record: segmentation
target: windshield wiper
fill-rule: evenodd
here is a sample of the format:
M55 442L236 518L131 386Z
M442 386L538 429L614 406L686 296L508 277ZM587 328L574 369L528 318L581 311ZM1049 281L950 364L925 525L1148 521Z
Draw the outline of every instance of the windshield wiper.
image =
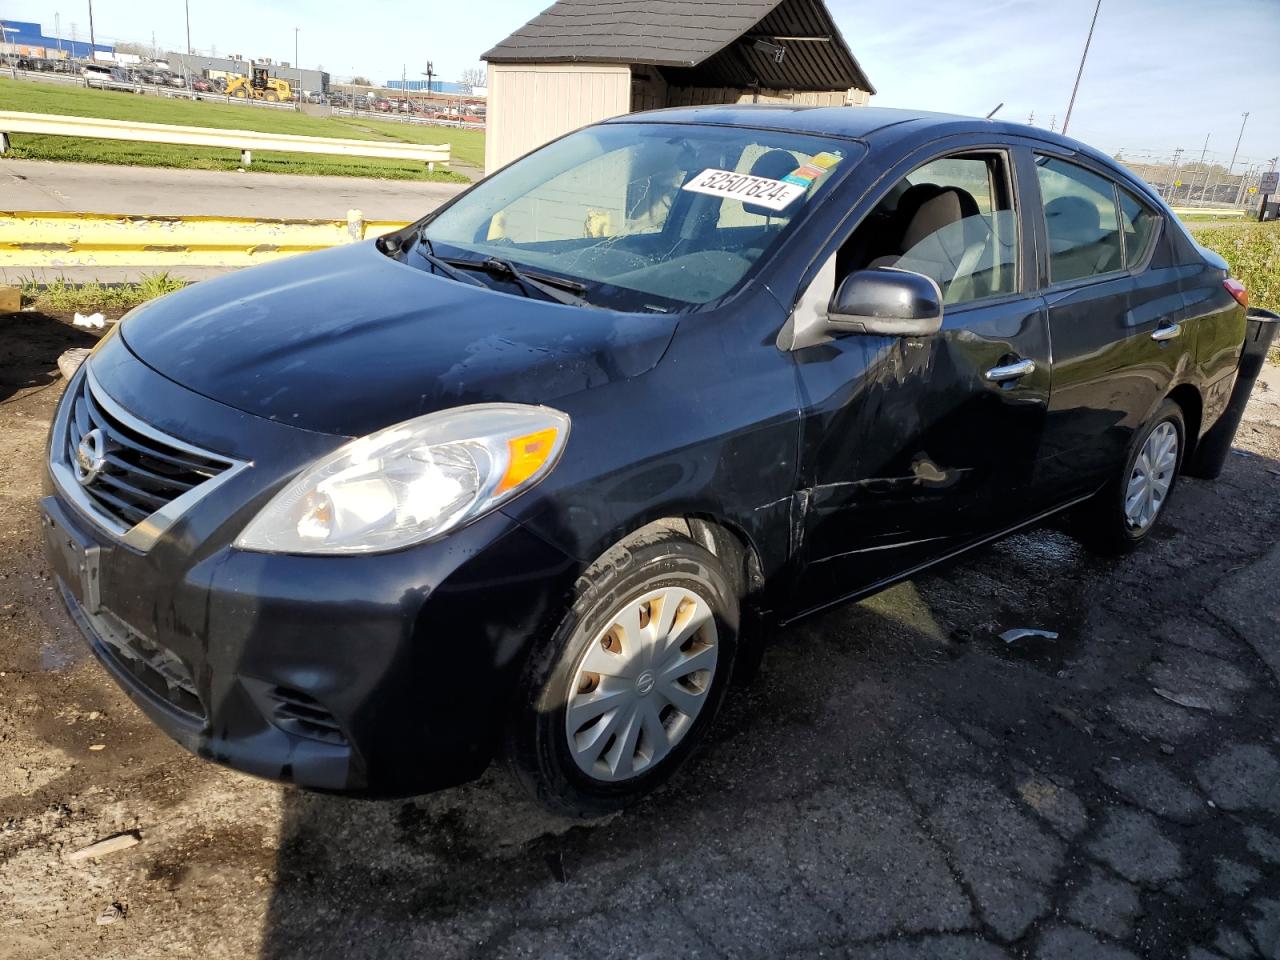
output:
M450 261L435 254L431 241L423 234L420 238L420 248L418 252L421 257L446 276L458 281L487 288L486 284L476 278L457 269Z
M564 304L583 307L592 306L585 298L586 286L576 281L545 274L527 272L505 259L490 256L480 261L455 258L442 258L445 263L452 267L483 271L492 275L509 277L524 289L527 296L530 289L536 290L548 299Z

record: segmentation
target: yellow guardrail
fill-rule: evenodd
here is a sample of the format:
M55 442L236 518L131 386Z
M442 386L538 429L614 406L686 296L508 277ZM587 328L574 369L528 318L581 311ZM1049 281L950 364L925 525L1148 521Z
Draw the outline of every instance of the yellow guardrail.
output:
M360 211L352 209L345 220L296 220L261 218L196 216L172 217L60 212L0 212L0 267L68 267L77 266L174 267L187 266L241 267L379 236L407 225L403 221L365 220Z

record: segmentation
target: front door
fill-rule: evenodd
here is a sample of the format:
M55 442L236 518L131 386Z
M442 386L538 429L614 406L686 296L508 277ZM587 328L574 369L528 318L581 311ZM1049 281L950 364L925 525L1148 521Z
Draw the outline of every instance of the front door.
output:
M867 267L891 267L923 273L938 282L945 306L941 333L919 338L849 335L796 351L803 409L800 496L803 524L802 566L796 591L799 613L862 592L1016 522L1026 503L1049 393L1050 354L1044 303L1033 291L1036 283L1034 245L1022 226L1010 148L980 147L924 160L890 189L850 236L836 258L836 277Z

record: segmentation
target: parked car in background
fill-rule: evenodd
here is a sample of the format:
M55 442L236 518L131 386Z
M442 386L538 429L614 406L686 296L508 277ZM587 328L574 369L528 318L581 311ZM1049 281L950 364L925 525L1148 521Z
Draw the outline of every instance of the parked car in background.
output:
M101 664L159 726L201 757L305 787L370 795L410 795L475 778L500 755L533 794L560 812L590 816L627 806L666 780L704 739L738 666L754 661L763 631L880 590L959 553L1066 511L1083 541L1109 553L1134 549L1153 536L1183 469L1194 469L1233 392L1245 334L1247 296L1222 259L1200 247L1154 191L1099 151L1039 128L909 111L760 105L700 107L627 115L574 132L503 168L412 225L381 238L245 270L187 288L131 311L69 382L50 434L43 530L56 585Z
M213 82L205 78L194 78L191 83L191 89L195 92L213 92L215 89Z

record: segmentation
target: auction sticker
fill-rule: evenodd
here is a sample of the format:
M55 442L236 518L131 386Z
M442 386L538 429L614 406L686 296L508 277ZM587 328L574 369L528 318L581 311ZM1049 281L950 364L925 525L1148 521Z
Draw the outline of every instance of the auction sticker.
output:
M742 201L776 211L781 211L805 193L807 184L803 185L741 173L716 169L707 169L696 175L682 187L683 190Z

